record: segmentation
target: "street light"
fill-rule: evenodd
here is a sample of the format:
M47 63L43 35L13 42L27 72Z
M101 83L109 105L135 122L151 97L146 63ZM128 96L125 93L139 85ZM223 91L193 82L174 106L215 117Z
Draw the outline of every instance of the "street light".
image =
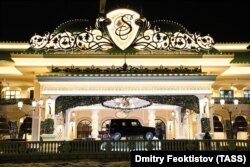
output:
M23 107L23 105L24 104L23 101L18 101L17 106L18 106L19 111L21 111ZM35 107L36 107L37 103L34 99L31 104L32 104L32 110L34 110ZM29 115L29 113L30 111L28 111L27 113L25 112L25 115ZM27 114L28 113L28 114Z
M222 109L226 109L227 110L229 114L230 126L230 134L229 139L233 139L233 134L232 119L232 113L233 109L231 110L227 108L225 108L225 99L221 99L220 102L220 103L222 107ZM233 103L234 101L234 109L236 110L239 103L239 100L238 99L234 99Z

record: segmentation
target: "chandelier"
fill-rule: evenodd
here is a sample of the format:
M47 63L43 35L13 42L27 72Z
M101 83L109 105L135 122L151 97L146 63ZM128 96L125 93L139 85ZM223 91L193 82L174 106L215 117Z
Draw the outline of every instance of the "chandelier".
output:
M105 107L120 110L126 113L130 112L130 111L147 107L153 104L149 101L135 97L119 97L121 98L117 98L103 102L102 105Z

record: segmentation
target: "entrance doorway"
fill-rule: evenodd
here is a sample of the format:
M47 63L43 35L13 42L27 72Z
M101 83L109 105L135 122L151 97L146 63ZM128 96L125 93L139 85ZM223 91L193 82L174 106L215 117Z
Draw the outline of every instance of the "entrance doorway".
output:
M162 136L161 139L166 139L166 126L164 122L164 121L161 120L161 119L157 119L156 118L155 123L156 132L161 133L163 133L159 136Z
M85 119L85 120L80 121L77 126L77 138L89 138L91 135L92 128L91 121Z

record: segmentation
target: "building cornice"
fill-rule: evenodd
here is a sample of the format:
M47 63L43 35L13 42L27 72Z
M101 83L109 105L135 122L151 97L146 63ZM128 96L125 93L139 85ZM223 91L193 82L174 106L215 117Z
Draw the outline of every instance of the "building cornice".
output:
M46 95L46 94L51 95L66 95L66 94L70 95L74 94L83 95L115 95L113 94L120 95L153 95L157 94L162 95L168 95L172 94L179 95L210 94L212 93L211 86L215 81L197 81L189 82L191 81L180 82L176 81L170 82L135 82L137 81L131 82L96 82L92 82L74 82L74 86L71 82L40 82L41 86L41 94Z
M133 74L129 75L123 74L103 74L99 75L91 74L86 74L79 76L75 75L59 76L37 76L39 82L93 82L114 82L112 81L119 82L170 82L195 81L215 81L217 76L213 75L200 75L190 74L189 76L185 76L177 75L173 74L173 76L162 74L135 74L133 77Z

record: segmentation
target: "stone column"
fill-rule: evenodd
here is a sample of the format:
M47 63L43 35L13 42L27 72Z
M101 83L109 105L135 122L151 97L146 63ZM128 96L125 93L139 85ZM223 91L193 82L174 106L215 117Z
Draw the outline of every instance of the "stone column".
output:
M70 109L69 109L65 111L65 121L64 128L65 126L64 138L65 140L69 140L70 138L70 133L71 129L70 124L70 112L71 114Z
M213 117L214 113L213 115L214 111L214 106L210 104L208 105L210 105L209 110L210 108L209 112L210 124L210 130L211 128L210 132L213 133L214 133L214 128Z
M55 129L56 139L59 140L63 140L65 139L64 132L65 132L64 121L63 113L61 111L60 113L55 115Z
M174 112L175 113L174 118L175 135L175 139L183 138L181 137L182 133L182 129L181 114L181 107L177 107Z
M35 90L34 88L35 95L34 93L34 98L35 98L37 102L37 106L35 108L33 112L32 119L32 141L40 141L40 130L41 114L41 107L39 105L38 101L40 98L40 85L38 81L35 81L34 84Z
M34 110L32 118L32 141L40 141L40 134L41 118L41 107L39 106L37 106Z
M205 101L205 96L207 95L197 95L197 96L199 99L199 117L197 117L198 119L196 120L200 123L196 124L199 126L198 129L199 130L197 135L196 135L198 139L203 139L204 133L202 133L201 117L202 118L207 117L208 119L209 115L209 108L208 104L209 105L207 101Z
M99 134L98 127L99 123L98 119L99 121L99 114L98 116L99 110L94 110L93 109L91 118L92 120L92 130L91 134L92 138L93 138L97 139Z
M149 109L148 112L149 126L151 127L155 127L155 110Z
M67 140L71 140L75 138L76 138L77 127L76 122L76 116L77 110L72 109L68 109L67 111L66 109L66 120L64 128L65 126L65 136L66 134L65 139Z

